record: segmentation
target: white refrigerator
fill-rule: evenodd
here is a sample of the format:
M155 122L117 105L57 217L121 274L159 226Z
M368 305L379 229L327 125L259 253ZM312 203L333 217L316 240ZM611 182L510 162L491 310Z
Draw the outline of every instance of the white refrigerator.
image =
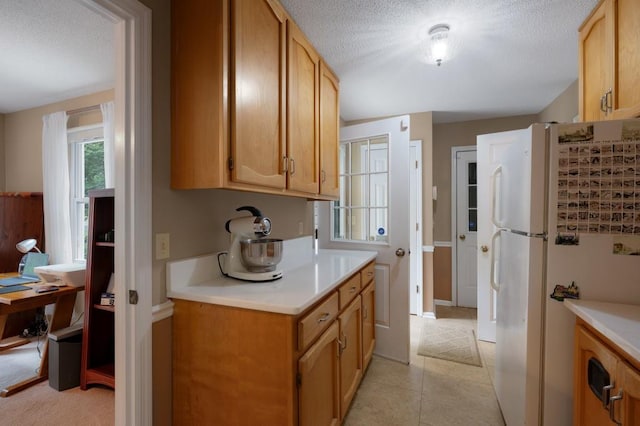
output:
M575 317L560 301L550 297L557 285L568 287L573 283L578 286L580 299L640 304L640 231L640 119L587 123L563 124L535 124L523 130L478 136L478 175L487 177L478 181L478 195L488 195L490 223L486 224L492 231L490 241L478 241L478 246L489 245L491 285L487 299L495 301L496 350L494 387L507 425L525 425L563 426L572 424L573 340Z

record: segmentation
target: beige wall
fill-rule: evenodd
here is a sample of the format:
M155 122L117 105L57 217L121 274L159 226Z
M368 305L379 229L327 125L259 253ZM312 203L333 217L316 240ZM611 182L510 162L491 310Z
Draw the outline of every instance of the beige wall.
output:
M170 233L171 260L180 259L227 249L229 244L229 235L224 229L224 224L228 218L236 216L235 208L244 205L254 205L272 219L273 227L272 236L285 239L298 236L299 223L303 222L303 235L312 235L313 220L311 203L303 199L220 190L171 190L170 185L170 45L170 2L163 0L142 0L153 12L152 80L153 102L152 120L153 144L153 233ZM166 260L153 260L153 304L161 303L166 299L165 278Z
M410 115L410 140L422 140L422 186L423 190L422 209L422 244L425 246L433 246L433 201L431 196L433 159L432 153L433 145L433 116L431 112L425 112L421 113L415 113ZM427 251L422 253L423 269L423 312L434 312L433 286L434 281L433 272L433 252Z
M5 170L6 166L5 165L4 132L4 124L5 118L4 120L5 115L0 113L0 192L5 190Z
M446 124L434 124L434 167L433 171L434 179L434 184L438 186L438 199L435 203L434 214L435 229L434 234L434 241L451 242L451 146L460 146L475 145L475 138L478 134L489 133L528 127L532 122L571 122L578 113L578 84L576 80L547 107L537 115L533 115L487 120L483 120ZM440 300L451 300L451 247L437 247L434 256L434 298Z
M170 426L172 422L172 355L171 351L172 345L172 317L152 323L152 368L153 392L152 400L153 426Z
M577 78L572 84L538 115L538 122L571 122L579 115L579 86Z
M527 115L514 117L441 124L434 124L433 147L433 181L437 189L437 200L434 204L434 241L451 241L451 147L475 145L477 135L524 128L537 121L537 115Z
M47 114L60 111L66 111L96 105L113 100L114 96L113 90L109 90L90 95L76 98L35 108L4 115L4 150L5 154L4 163L4 187L6 191L42 191L43 187L42 164L42 117ZM86 122L79 122L75 125L82 125Z

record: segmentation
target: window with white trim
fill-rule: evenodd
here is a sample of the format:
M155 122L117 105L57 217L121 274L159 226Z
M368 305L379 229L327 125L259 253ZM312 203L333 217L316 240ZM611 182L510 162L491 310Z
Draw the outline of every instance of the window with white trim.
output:
M74 262L86 260L87 251L89 200L87 191L105 188L104 157L104 135L102 122L101 124L71 128L67 132L67 138L69 146L69 176L71 205L70 212L73 258Z
M332 228L332 240L360 242L373 242L388 243L388 213L389 209L388 184L389 180L388 169L389 162L388 135L382 135L373 138L344 141L340 143L339 160L340 195L339 201L333 201Z

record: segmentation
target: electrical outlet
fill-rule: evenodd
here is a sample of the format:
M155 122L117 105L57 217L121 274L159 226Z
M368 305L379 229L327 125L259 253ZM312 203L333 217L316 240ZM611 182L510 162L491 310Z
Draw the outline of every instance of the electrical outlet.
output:
M170 233L157 233L156 236L156 260L166 259L170 257Z

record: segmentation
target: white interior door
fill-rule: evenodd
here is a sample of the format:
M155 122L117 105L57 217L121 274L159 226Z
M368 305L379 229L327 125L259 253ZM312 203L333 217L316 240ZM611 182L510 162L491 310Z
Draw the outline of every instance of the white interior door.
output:
M455 234L454 232L456 260L455 277L456 302L457 306L476 308L477 304L477 249L476 245L477 235L477 184L476 161L476 150L473 148L468 150L458 150L455 154L455 181L456 185L455 192Z
M340 128L340 201L335 203L321 203L319 211L319 247L324 248L376 251L376 329L376 354L405 363L409 363L409 208L409 167L409 116L401 116L368 123Z
M410 141L409 162L410 182L409 186L410 208L410 249L414 256L410 256L410 276L409 285L410 305L409 312L413 315L422 315L423 310L422 305L423 292L422 271L422 228L421 224L422 212L422 194L421 141Z

